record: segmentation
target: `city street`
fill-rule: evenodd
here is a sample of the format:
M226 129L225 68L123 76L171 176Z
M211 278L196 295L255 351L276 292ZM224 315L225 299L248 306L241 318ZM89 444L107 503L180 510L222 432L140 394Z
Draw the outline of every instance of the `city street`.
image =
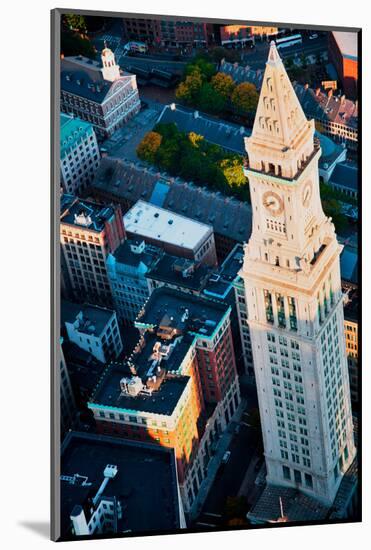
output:
M294 45L290 47L280 49L280 55L283 59L291 57L295 57L295 55L302 55L303 53L307 56L316 55L323 52L323 53L327 52L327 37L321 37L321 36L316 39L310 41L309 38L303 37L303 43ZM255 49L248 49L244 51L241 56L243 61L253 69L264 69L269 49L269 42L258 42L257 40Z
M240 488L246 477L246 473L250 465L251 473L251 483L253 484L258 471L253 468L260 457L257 453L258 443L261 437L259 429L249 425L249 419L250 411L257 406L256 392L254 386L243 384L241 390L244 398L247 404L240 423L239 433L234 436L229 448L231 455L227 464L222 464L217 472L216 477L200 513L194 524L196 528L199 523L211 526L220 525L223 521L226 501L228 496L232 496L237 497L240 493Z

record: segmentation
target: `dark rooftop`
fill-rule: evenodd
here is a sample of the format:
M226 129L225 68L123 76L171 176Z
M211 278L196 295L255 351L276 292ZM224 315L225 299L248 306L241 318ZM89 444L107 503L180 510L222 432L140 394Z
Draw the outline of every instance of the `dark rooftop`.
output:
M103 199L115 200L123 203L123 207L127 208L126 203L133 205L139 200L144 200L157 205L159 200L156 190L157 186L161 184L161 207L203 223L213 226L214 232L239 242L247 241L251 233L252 212L250 205L231 197L227 197L218 192L213 192L204 187L176 178L172 178L166 174L160 174L156 169L146 167L139 162L135 163L126 160L109 157L104 157L101 162L91 188L96 195Z
M259 499L248 514L248 518L262 522L275 522L281 517L280 504L280 497L282 500L283 510L288 522L292 521L301 522L326 519L329 509L313 498L305 495L296 489L278 486L273 486L267 485Z
M71 521L69 517L75 505L84 505L88 496L94 496L103 481L103 472L107 464L117 465L118 471L116 476L108 482L103 494L107 497L115 497L121 503L123 510L123 518L118 520L118 531L123 532L129 530L134 532L172 530L180 528L179 505L174 450L145 443L98 435L75 432L70 432L64 441L61 452L61 474L67 476L79 475L88 477L88 482L92 483L91 487L73 485L66 481L61 481L61 528L62 538L70 538Z
M123 393L120 386L120 382L122 378L132 376L126 364L120 363L112 363L106 369L104 374L92 396L89 405L95 404L113 408L119 410L140 411L170 416L173 412L190 379L188 376L165 377L158 389L151 394L146 394L142 392L135 396Z
M98 336L100 336L104 329L105 329L115 313L113 310L99 306L86 304L80 305L64 300L61 301L61 315L62 323L68 323L72 324L77 320L77 316L82 312L82 317L79 323L78 331L83 333Z
M174 256L165 253L151 268L146 275L147 278L178 286L187 289L200 292L205 286L211 272L210 268L203 265L196 264L191 260Z
M354 164L344 163L338 163L335 167L331 175L329 182L330 185L335 185L347 188L356 191L358 190L358 168Z
M145 243L143 252L133 252L132 247L140 247L143 241L136 239L127 239L117 248L113 254L115 260L119 263L137 268L141 262L142 263L149 267L159 258L162 256L163 252L161 248Z
M340 260L341 278L346 281L354 283L358 283L358 254L357 249L349 246L344 246L343 250L340 256Z
M204 294L216 297L220 299L224 299L231 288L242 266L244 255L243 246L237 243L224 261L219 270L216 271L210 278L204 291Z
M201 337L210 337L229 310L229 306L223 303L214 301L178 291L172 290L162 286L161 288L155 289L136 320L136 325L166 326L172 328L180 333L196 333Z
M71 200L69 194L65 200L62 196L61 204L64 208L61 212L61 223L75 226L79 226L87 228L92 231L101 232L105 226L105 222L111 219L114 214L114 209L109 206L102 206L91 201L75 198L75 200Z

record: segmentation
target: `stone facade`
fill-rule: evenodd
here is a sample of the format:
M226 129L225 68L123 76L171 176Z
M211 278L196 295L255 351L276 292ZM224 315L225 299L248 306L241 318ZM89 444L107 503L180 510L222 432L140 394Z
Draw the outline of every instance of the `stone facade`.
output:
M355 457L348 371L343 328L344 318L339 259L341 248L337 241L333 223L323 213L319 190L318 161L321 151L314 137L314 121L306 119L276 48L272 42L264 76L252 136L246 140L248 161L245 172L249 179L253 212L253 231L245 250L244 264L240 273L244 284L262 427L268 484L297 488L328 505L332 504L343 476Z

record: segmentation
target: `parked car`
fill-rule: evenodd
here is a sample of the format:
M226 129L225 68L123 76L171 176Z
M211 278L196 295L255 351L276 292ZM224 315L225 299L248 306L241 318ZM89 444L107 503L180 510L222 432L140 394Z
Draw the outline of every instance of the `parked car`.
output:
M229 460L231 455L231 450L230 452L229 450L225 452L222 459L222 464L227 464Z

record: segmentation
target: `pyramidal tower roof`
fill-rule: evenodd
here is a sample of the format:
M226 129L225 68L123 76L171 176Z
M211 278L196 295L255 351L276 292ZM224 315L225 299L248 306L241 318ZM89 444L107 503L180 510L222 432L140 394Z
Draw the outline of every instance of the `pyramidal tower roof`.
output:
M257 109L252 134L251 141L269 146L275 149L294 148L296 142L303 137L303 132L307 132L311 125L307 120L302 109L278 52L274 40L271 43Z

